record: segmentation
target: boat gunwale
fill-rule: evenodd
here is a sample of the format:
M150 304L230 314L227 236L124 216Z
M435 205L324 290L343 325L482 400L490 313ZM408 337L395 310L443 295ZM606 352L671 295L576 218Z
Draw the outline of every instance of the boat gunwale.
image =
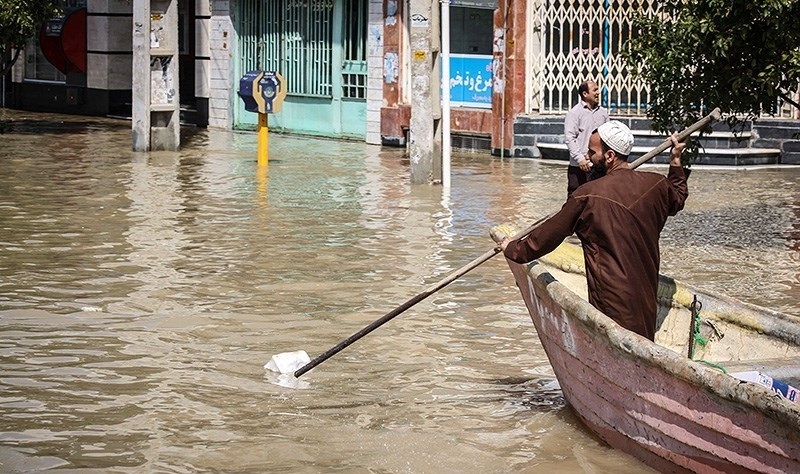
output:
M781 423L800 428L800 406L757 384L740 381L705 364L697 362L622 327L578 295L552 275L545 265L537 261L522 265L531 283L542 289L573 319L584 325L597 337L602 337L611 348L625 353L630 357L643 360L648 364L717 396L755 409ZM520 265L508 260L510 265ZM767 313L783 314L772 311Z
M684 308L690 308L693 295L710 299L712 304L704 307L706 312L712 311L715 318L760 333L778 338L794 345L800 347L800 317L738 300L727 295L699 288L659 273L659 289L658 298L663 303L667 298L671 306L679 305ZM546 266L555 267L567 273L585 275L585 265L582 248L565 241L553 252L538 260ZM666 288L672 289L668 295L663 293Z
M715 318L753 331L777 338L800 347L800 317L735 299L730 296L699 288L660 274L660 285L666 281L673 282L676 288L675 294L676 296L681 292L697 295L699 300L702 295L712 301L713 305L704 307L706 311L713 311ZM686 308L690 308L691 298L684 300L677 297L672 301ZM746 317L742 316L746 311Z

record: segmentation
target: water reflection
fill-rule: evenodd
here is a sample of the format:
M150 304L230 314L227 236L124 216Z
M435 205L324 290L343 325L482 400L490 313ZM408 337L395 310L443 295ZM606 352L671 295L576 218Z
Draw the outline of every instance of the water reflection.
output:
M13 122L1 137L0 198L0 460L6 470L76 472L469 472L647 472L639 462L608 448L586 432L564 402L505 263L493 259L318 367L294 386L262 368L273 354L303 349L316 356L489 249L488 228L502 222L525 225L557 209L564 200L563 168L532 161L455 155L451 190L407 184L408 166L401 151L345 142L272 135L269 167L256 166L256 135L191 129L184 131L184 149L178 153L131 153L129 122L2 112ZM669 222L661 240L665 273L749 301L800 315L800 230L800 169L729 171L699 169L693 172L687 209Z

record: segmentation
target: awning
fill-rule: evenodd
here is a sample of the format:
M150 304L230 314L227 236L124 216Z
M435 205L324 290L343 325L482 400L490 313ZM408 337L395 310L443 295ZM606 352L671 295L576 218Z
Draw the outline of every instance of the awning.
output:
M473 8L488 9L498 9L498 0L450 0L450 6L463 7Z

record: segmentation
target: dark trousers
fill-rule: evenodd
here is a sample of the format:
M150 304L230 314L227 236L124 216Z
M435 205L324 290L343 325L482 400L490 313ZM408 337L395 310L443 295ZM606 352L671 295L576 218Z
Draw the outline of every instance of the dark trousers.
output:
M568 180L567 197L569 198L578 187L588 181L588 174L582 170L577 166L570 165L568 168Z

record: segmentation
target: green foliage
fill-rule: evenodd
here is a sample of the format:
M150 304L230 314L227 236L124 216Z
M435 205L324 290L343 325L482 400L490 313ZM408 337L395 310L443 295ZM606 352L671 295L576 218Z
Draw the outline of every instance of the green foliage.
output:
M47 20L61 13L61 2L57 0L0 0L0 74L5 74L15 61L20 50L24 47L26 42L37 33L39 27Z
M628 44L627 60L629 69L651 86L650 107L647 111L655 130L664 132L691 124L715 107L720 107L732 127L740 123L738 117L752 118L775 113L779 99L794 95L800 79L800 28L796 25L800 14L800 0L662 0L659 15L651 17L639 16L634 20L635 36Z

